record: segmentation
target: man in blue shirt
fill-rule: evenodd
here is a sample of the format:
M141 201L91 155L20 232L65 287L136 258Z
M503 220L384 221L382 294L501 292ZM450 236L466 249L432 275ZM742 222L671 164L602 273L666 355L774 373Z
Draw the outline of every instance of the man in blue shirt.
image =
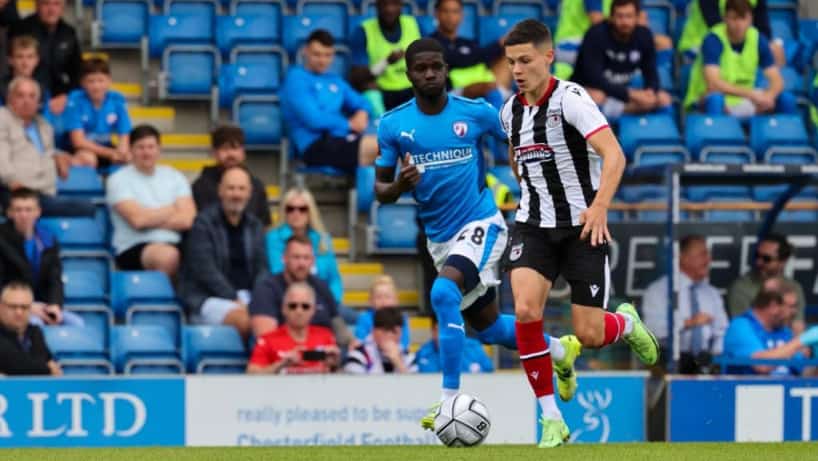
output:
M785 325L788 313L783 303L781 292L764 290L756 296L751 309L731 321L724 340L724 353L728 358L759 359L791 359L804 358L803 350L818 344L818 327L814 326L795 338L791 329ZM727 372L733 374L795 374L791 368L783 366L757 365L755 366L728 366Z
M515 318L511 315L500 315L495 296L496 266L506 246L507 228L486 185L480 140L486 133L499 138L505 136L494 108L483 100L472 100L446 94L447 67L444 50L436 39L424 38L411 43L406 51L407 73L416 97L385 114L380 124L378 136L380 155L376 161L375 197L383 203L393 203L409 191L418 205L418 215L427 235L429 251L439 271L430 291L431 302L439 323L439 343L443 375L441 402L459 393L462 357L465 340L464 316L475 330L480 341L516 349ZM571 371L580 344L573 336L561 339L549 338L552 356L559 365ZM426 429L433 430L436 405L420 423ZM402 164L399 174L395 177L395 169L399 159Z
M128 136L132 128L125 97L118 92L111 90L111 73L107 61L99 58L92 58L82 62L80 81L82 88L73 91L69 94L64 120L64 128L69 132L74 151L73 164L92 167L109 165L113 163L127 163L130 159ZM113 135L119 136L118 147L113 146Z
M438 326L436 316L431 316L431 339L422 345L415 354L414 363L419 373L439 373L442 368L442 362L440 352L438 333ZM481 343L473 338L466 338L463 351L463 357L461 363L461 372L468 373L493 372L494 366L491 360L486 353Z
M327 30L319 29L311 33L304 47L304 64L290 67L281 92L283 112L289 114L287 120L289 135L297 151L307 165L322 166L331 166L353 175L357 166L371 164L377 154L377 139L373 136L363 134L369 125L368 104L362 95L354 91L341 76L328 72L334 57L334 39Z

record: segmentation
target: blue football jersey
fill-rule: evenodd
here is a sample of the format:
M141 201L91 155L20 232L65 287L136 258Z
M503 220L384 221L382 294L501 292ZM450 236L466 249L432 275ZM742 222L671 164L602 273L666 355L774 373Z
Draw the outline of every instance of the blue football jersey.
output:
M486 134L505 139L496 109L481 99L475 100L449 95L447 104L441 113L432 115L422 113L413 99L385 114L380 123L378 133L380 155L375 162L377 167L394 167L408 152L421 173L421 179L412 193L419 206L419 215L427 236L433 242L446 242L467 223L494 215L498 211L491 193L485 186L485 167L481 148L481 138Z

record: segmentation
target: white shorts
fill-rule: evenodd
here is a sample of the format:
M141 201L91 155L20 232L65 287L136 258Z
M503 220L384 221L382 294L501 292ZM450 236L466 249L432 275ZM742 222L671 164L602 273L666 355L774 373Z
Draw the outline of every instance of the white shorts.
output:
M235 309L237 305L235 300L212 297L205 300L201 307L201 320L204 324L213 325L219 325L223 324L224 319L231 310ZM239 290L238 297L245 305L249 305L250 301L250 293L246 290Z
M471 261L478 270L480 281L477 286L463 296L461 310L468 308L491 287L499 285L497 274L497 266L504 252L508 237L508 231L502 213L498 212L491 217L471 222L467 224L456 233L449 241L439 243L427 241L428 249L437 270L440 271L450 255L457 255L465 257Z

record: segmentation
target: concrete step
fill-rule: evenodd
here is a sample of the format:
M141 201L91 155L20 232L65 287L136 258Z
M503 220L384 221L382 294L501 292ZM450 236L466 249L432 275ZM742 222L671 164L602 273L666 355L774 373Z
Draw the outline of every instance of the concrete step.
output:
M175 128L175 109L170 106L152 106L148 107L136 105L129 105L129 114L133 125L143 124L150 124L156 127L162 133L172 133Z
M112 85L112 89L122 94L130 102L137 101L141 98L142 92L142 88L141 84L137 83L129 82L113 82Z

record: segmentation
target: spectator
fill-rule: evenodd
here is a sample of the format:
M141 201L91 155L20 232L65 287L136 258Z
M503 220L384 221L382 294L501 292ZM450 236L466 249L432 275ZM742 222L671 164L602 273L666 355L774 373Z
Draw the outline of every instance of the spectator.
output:
M726 2L722 0L693 0L688 7L688 16L678 43L677 49L685 55L688 59L693 60L698 55L704 39L710 29L723 21L725 14ZM752 24L766 39L771 41L771 50L779 66L783 66L785 62L785 56L782 39L772 39L772 30L768 11L767 0L751 0L750 5L752 9L753 19Z
M678 364L678 371L683 374L697 374L703 371L702 368L708 366L712 357L721 353L724 335L728 324L728 320L721 294L708 281L711 260L704 236L698 235L688 235L680 240L679 275L678 285L679 289L677 306L674 312L674 334L680 335L678 345L680 356ZM670 341L668 330L668 279L666 274L649 285L645 292L642 300L644 321L660 342L660 347L666 351Z
M799 335L805 331L804 314L803 310L799 310L799 303L798 292L794 285L781 279L781 287L780 291L782 296L782 303L785 310L785 325L791 329L795 335Z
M810 102L809 106L810 110L810 116L814 129L818 131L818 73L815 77L810 86L808 91Z
M727 0L724 22L714 26L705 37L702 46L691 71L690 80L683 105L688 111L697 108L714 115L726 112L737 117L745 118L760 113L774 112L797 113L796 102L793 94L783 91L783 79L773 60L768 39L752 26L752 9L748 0ZM756 87L756 75L760 69L769 84L766 89Z
M213 204L220 203L220 198L218 193L219 183L223 173L226 169L245 164L246 155L244 147L245 143L244 131L239 127L232 125L224 125L217 128L211 133L212 147L212 153L218 164L205 167L192 186L193 196L197 209L204 209ZM252 189L249 202L246 210L257 217L265 227L270 226L271 219L266 190L263 182L251 173Z
M8 212L9 221L0 226L0 287L14 280L25 281L32 289L34 300L31 311L31 322L37 325L57 325L61 324L82 326L84 322L81 317L73 313L63 311L64 293L61 262L59 257L60 247L53 235L37 223L41 213L38 195L35 191L23 187L12 192Z
M387 308L376 311L374 315L374 328L369 338L363 343L351 349L344 363L344 371L353 374L409 373L417 371L413 364L414 358L412 354L403 351L400 345L400 339L402 332L403 317L399 310Z
M425 373L439 373L442 369L441 357L439 347L437 318L434 315L430 317L431 321L431 339L422 345L415 355L414 364L417 368L418 372ZM467 337L464 344L463 354L461 362L461 368L463 372L472 373L488 373L494 371L494 366L491 360L486 353L481 343L475 339Z
M316 298L316 310L311 324L325 327L332 328L339 343L348 344L352 338L344 320L340 317L338 306L326 283L310 274L315 262L311 241L303 236L292 236L287 241L283 257L284 265L283 273L259 277L255 283L249 308L253 333L256 337L260 337L278 327L284 321L280 308L285 291L291 283L304 282L313 288Z
M267 233L266 240L267 255L271 273L278 274L284 270L284 261L282 257L288 240L293 236L298 236L306 238L311 242L316 264L310 269L312 274L326 283L331 291L336 303L342 303L343 286L332 245L332 240L325 227L313 195L305 188L294 188L287 191L281 203L279 217L284 217L284 222Z
M159 270L172 278L176 275L180 261L179 245L182 233L190 229L196 214L196 210L187 179L180 173L169 166L157 165L160 154L160 134L153 126L139 125L131 131L129 139L132 156L132 164L122 168L108 178L106 189L106 201L110 209L113 228L113 243L117 264L121 270Z
M220 204L213 204L201 211L196 218L186 241L186 248L179 288L179 293L190 312L199 314L205 324L234 326L245 340L250 336L250 320L248 310L254 280L266 270L266 259L263 249L263 225L249 210L248 205L251 195L251 175L244 166L236 165L224 170L219 186Z
M435 16L438 25L437 30L430 36L439 42L445 51L445 61L449 67L449 77L450 85L456 93L469 98L484 97L490 103L499 110L503 102L510 94L509 90L511 78L507 65L499 66L505 71L502 76L504 85L498 86L497 79L491 69L492 65L504 56L504 50L500 42L491 43L482 48L476 40L459 37L457 34L463 20L463 7L462 0L437 0L435 4Z
M780 278L796 290L798 297L798 309L803 319L803 313L805 304L803 290L799 283L793 279L783 276L787 261L792 253L792 247L785 236L778 234L769 234L757 244L755 256L754 269L740 277L732 283L728 290L727 297L727 305L729 313L732 317L738 316L748 308L766 280L776 277ZM775 289L780 290L780 286Z
M388 275L379 275L373 282L370 288L369 299L371 308L359 314L356 321L355 330L355 335L358 340L363 341L371 334L374 324L374 315L376 311L387 308L399 309L399 303L397 287L392 277ZM409 321L407 316L403 313L402 332L400 339L401 350L408 351L410 340Z
M334 55L334 39L327 31L320 29L311 33L304 48L304 66L296 65L290 68L285 79L282 95L282 110L290 115L287 119L289 133L297 151L307 165L332 166L353 175L358 164L371 165L377 153L377 138L372 135L363 135L369 124L368 101L358 93L340 76L329 71Z
M260 337L256 344L247 367L247 372L253 374L270 374L285 373L289 374L328 373L336 370L340 362L340 351L336 345L332 330L311 324L312 319L316 312L316 296L311 286L304 282L295 282L288 286L281 309L284 316L284 324Z
M804 351L818 343L818 327L812 327L795 338L793 332L785 325L787 314L783 306L781 293L763 290L758 293L754 300L751 308L731 321L724 340L724 353L727 358L748 359L791 359L804 358ZM790 367L765 365L754 366L728 366L727 372L731 374L773 374L780 375L797 374L797 370Z
M74 152L73 164L94 167L130 162L129 142L128 137L132 128L125 97L118 92L111 90L111 72L107 61L99 58L84 60L81 67L80 80L82 88L70 92L64 119L64 129L69 132ZM119 136L118 145L114 146L113 135Z
M653 44L653 35L648 28L637 24L640 9L639 0L613 0L609 19L591 27L586 34L581 44L572 80L584 86L595 103L600 106L607 118L616 120L624 113L644 113L665 108L669 110L672 103L670 95L659 88L659 80L656 61L656 54ZM643 81L643 89L629 87L634 77L641 74Z
M36 39L27 35L21 35L11 40L8 55L9 70L5 72L0 80L0 98L4 102L8 100L8 88L12 79L19 76L31 78L35 80L39 84L42 94L42 99L48 101L48 82L44 80L42 74L38 68L39 58L38 45ZM39 109L47 109L47 105Z
M390 110L414 97L411 85L406 75L406 64L404 58L404 53L409 44L421 37L420 28L414 16L402 14L402 0L375 0L376 17L367 19L353 31L350 41L353 65L368 68L371 74L376 78L376 82L383 95L385 109Z
M37 108L40 97L39 85L32 79L25 77L17 77L9 84L9 97L7 107L0 108L0 204L6 207L9 200L9 192L24 187L37 191L40 195L40 203L43 216L94 216L95 207L88 201L55 196L57 175L63 178L67 177L71 160L69 155L55 150L54 143L53 130L46 120L37 114Z
M67 93L79 86L79 78L82 53L76 30L62 19L65 6L65 0L36 0L36 12L22 20L11 25L8 32L9 39L21 35L31 35L36 39L39 45L39 51L40 61L38 67L43 73L45 80L49 82L48 91L51 97L49 104L49 112L56 115L62 115L67 102Z
M5 285L0 292L0 374L11 375L62 375L61 367L53 358L49 350L40 327L30 324L29 317L33 301L33 294L31 288L23 282L10 282Z

